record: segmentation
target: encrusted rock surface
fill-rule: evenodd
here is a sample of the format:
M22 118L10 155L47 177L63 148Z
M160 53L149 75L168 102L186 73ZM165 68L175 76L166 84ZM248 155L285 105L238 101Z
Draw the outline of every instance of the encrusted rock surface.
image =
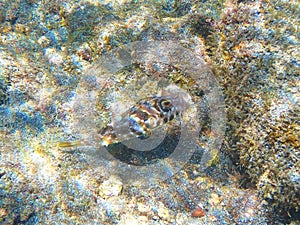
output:
M298 224L300 181L300 150L299 135L300 131L299 106L300 91L299 10L299 3L286 1L186 1L69 1L20 0L16 1L0 1L0 223L7 224L65 224L261 224ZM72 120L73 110L71 103L83 72L104 53L123 44L143 40L174 40L205 58L216 76L225 93L228 120L226 135L218 163L204 172L199 172L197 162L192 160L175 176L147 190L124 184L115 177L107 177L107 169L86 163L84 156L77 150L76 134L66 128ZM199 208L205 211L204 217L192 217L192 213ZM126 81L125 77L119 77L118 88Z

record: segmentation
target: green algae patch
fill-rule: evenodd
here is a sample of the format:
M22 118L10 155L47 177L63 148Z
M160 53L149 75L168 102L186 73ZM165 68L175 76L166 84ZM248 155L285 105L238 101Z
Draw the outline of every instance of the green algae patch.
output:
M225 91L228 116L228 131L223 151L232 156L233 161L239 164L257 186L260 196L266 200L274 208L284 213L298 211L300 199L299 178L300 163L299 158L299 87L299 38L294 34L300 17L294 16L298 7L296 3L280 2L275 3L267 2L263 3L253 2L228 2L228 7L223 13L216 27L216 32L212 36L217 44L213 58L215 68L214 72L218 76Z

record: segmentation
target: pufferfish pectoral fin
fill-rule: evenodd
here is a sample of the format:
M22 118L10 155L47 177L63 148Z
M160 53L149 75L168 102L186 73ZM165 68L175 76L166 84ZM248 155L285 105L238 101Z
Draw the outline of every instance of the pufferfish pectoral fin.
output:
M149 138L152 134L151 130L147 129L145 130L144 130L143 134L138 136L139 139L143 140Z
M107 146L113 143L119 142L118 141L118 140L116 136L115 132L112 126L110 125L108 125L100 131L100 134L102 138L102 144L103 146Z

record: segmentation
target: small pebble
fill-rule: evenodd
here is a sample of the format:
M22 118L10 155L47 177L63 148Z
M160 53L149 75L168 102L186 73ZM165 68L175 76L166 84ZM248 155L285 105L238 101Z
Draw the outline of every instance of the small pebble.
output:
M7 212L5 208L1 208L0 211L0 218L5 218L3 217L7 216Z
M100 187L100 194L102 194L102 196L117 196L121 193L123 185L121 180L117 177L115 176L111 176L108 180L104 181Z
M151 209L151 207L146 205L142 203L137 203L138 210L139 212L144 213L149 212Z
M47 59L48 57L48 61L51 65L52 64L59 66L58 65L62 64L63 60L63 59L62 55L55 50L56 49L51 48L47 48L46 50L45 48L45 55Z
M191 215L193 217L201 217L205 216L205 210L202 209L202 208L198 208L194 210Z
M46 47L50 45L51 41L46 37L45 36L41 36L38 40L38 42L42 47Z

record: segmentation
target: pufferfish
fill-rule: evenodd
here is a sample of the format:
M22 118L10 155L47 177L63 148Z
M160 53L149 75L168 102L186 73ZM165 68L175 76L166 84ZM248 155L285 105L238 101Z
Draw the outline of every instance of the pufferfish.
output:
M180 115L180 110L176 108L174 104L172 99L165 96L154 96L143 99L139 101L127 111L120 121L115 124L108 124L100 133L102 140L102 145L107 146L111 144L116 143L135 137L142 139L148 138L151 134L153 130L171 121L176 117Z
M123 113L117 118L112 118L112 122L106 125L103 129L98 132L101 144L105 146L134 138L144 139L151 136L152 131L164 125L178 117L182 117L182 114L193 104L189 94L175 85L170 85L162 90L161 94L139 100L133 106ZM87 144L84 140L79 140L74 142L59 142L57 146L64 147L73 147ZM114 111L118 111L117 107Z

